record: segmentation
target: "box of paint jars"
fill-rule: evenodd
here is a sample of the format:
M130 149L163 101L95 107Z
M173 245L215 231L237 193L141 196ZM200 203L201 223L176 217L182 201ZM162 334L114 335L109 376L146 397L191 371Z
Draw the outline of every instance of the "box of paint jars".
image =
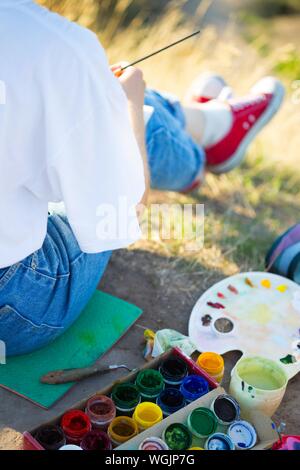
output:
M119 418L126 417L125 424L133 423L132 434L140 432L142 426L154 425L156 418L148 424L143 422L141 411L147 402L157 406L156 410L160 410L157 416L158 420L178 410L188 402L210 392L218 387L218 382L199 367L192 359L185 355L177 348L168 351L106 387L99 390L92 396L81 401L61 415L24 434L24 449L37 450L56 448L65 445L76 445L81 443L83 437L92 431L100 431L110 435L110 443L114 447L125 442L126 436L118 440L115 434L116 425L123 423Z
M163 449L180 450L206 446L210 448L231 443L230 435L224 430L228 424L228 414L235 412L234 417L230 416L230 425L236 424L239 417L239 406L233 399L229 400L223 399L223 404L217 399L225 393L216 380L210 376L193 361L178 349L174 348L119 380L77 404L63 414L31 431L24 433L24 450L108 450ZM256 427L249 428L250 423L245 424L248 428L242 432L253 435L250 444L245 443L245 448L264 444L266 440ZM239 435L241 428L237 429L231 431ZM206 428L199 431L199 422ZM270 447L278 438L278 434L272 440ZM209 438L213 441L207 444ZM219 439L216 432L220 434Z
M218 387L182 408L151 427L138 434L133 438L119 446L117 450L170 450L175 451L192 450L263 450L271 448L278 435L275 425L268 417L257 412L249 413L246 420L240 413L240 407L236 400L225 392L222 387Z

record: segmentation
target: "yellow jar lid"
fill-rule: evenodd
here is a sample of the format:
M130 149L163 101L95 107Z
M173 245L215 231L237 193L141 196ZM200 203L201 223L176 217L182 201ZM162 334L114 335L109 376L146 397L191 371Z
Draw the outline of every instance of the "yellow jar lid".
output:
M200 450L205 450L203 448L199 447L192 447L187 450L191 451Z
M151 402L141 402L136 408L134 413L133 418L139 427L146 429L160 422L163 418L163 414L161 408L157 405Z

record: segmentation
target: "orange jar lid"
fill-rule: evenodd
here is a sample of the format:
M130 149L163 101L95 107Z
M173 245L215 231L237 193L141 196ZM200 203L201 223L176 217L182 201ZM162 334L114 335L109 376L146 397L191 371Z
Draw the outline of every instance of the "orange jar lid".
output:
M224 365L224 360L222 356L216 353L212 352L205 352L201 354L200 354L197 360L197 365L203 369L207 372L212 375L216 375L221 373L222 371L223 373Z

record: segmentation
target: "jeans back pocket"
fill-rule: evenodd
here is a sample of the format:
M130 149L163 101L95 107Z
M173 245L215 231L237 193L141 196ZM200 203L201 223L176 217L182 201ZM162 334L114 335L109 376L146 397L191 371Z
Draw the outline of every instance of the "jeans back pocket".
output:
M10 305L5 305L0 308L0 339L5 345L7 356L11 356L23 354L31 352L42 347L55 339L63 332L63 328L52 327L44 324L40 325L36 325L30 320L25 317Z

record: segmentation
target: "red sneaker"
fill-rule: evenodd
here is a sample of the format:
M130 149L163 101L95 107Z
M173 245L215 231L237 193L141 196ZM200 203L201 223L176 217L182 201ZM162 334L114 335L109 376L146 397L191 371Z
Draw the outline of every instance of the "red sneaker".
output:
M281 106L285 93L283 85L277 79L270 77L266 77L258 82L252 89L250 95L243 99L228 100L228 104L232 112L232 126L230 131L225 137L215 144L205 149L208 169L212 172L217 174L227 172L239 165L243 159L248 147L256 136L273 117Z
M232 95L232 91L227 85L226 81L220 76L216 74L212 73L203 73L198 76L194 81L190 87L186 95L185 99L186 103L192 101L200 103L204 103L208 102L213 99L229 99Z
M185 100L187 102L192 102L205 103L217 98L220 99L225 100L232 96L232 91L225 81L222 77L216 74L210 73L203 73L198 76L194 81L190 87L186 95ZM187 194L199 188L203 182L205 178L205 173L203 170L198 176L194 182L188 187L180 191L183 194Z

